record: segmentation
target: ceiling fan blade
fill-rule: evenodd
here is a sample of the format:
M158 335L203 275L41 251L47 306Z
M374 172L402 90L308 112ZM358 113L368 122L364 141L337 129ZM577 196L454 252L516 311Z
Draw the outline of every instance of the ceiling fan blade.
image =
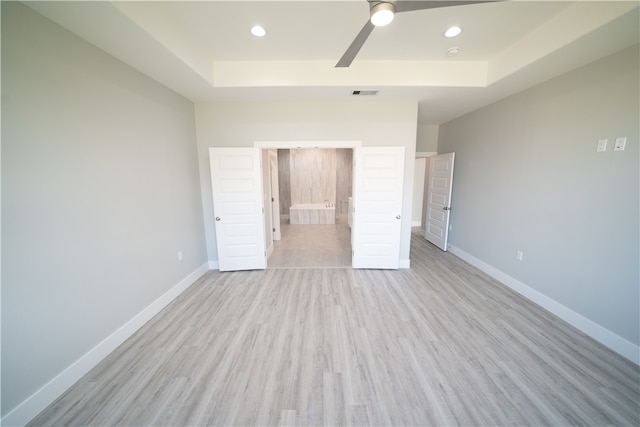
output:
M394 4L396 13L446 7L503 1L505 0L469 0L467 1L453 0L367 0L371 5L380 2L388 2ZM375 27L368 19L361 30L335 66L337 68L349 67Z
M368 19L367 21L361 30L335 66L336 68L345 67L349 67L352 62L362 47L374 28L374 25Z
M488 3L502 0L484 0L468 1L446 0L442 1L420 0L399 0L394 3L395 5L396 13L437 8L448 7L481 3Z

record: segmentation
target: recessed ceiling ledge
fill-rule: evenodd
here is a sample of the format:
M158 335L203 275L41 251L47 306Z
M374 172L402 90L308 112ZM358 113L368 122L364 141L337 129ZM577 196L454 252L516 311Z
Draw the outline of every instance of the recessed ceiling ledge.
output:
M593 51L599 48L597 39L595 44L588 44L588 35L600 31L602 35L602 40L617 40L613 45L618 45L620 50L638 42L638 33L622 30L629 27L624 25L617 25L622 19L638 21L638 1L617 1L613 2L589 1L569 3L567 7L521 39L515 41L506 49L490 60L488 79L489 84L496 82L514 73L548 57L552 56L566 47L577 42L582 43L585 51ZM600 56L613 53L611 49L603 52ZM606 48L612 45L608 43Z
M485 87L487 83L487 63L482 61L356 61L348 68L334 68L334 61L219 61L213 63L215 87L290 87L304 86L308 87L321 86L383 86L400 87L404 86L467 87Z

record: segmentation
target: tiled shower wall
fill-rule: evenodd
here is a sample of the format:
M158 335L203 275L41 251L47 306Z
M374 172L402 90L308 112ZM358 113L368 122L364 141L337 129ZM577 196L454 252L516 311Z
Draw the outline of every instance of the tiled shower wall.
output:
M335 205L336 193L336 149L290 149L290 167L291 201L292 205L301 204L324 204L326 200Z
M280 209L281 215L288 216L290 205L297 203L324 203L326 199L335 204L337 216L347 216L347 201L352 191L352 149L278 149L278 162Z
M348 198L352 195L353 157L353 149L336 149L336 156L337 167L336 172L336 216L346 218L348 213Z

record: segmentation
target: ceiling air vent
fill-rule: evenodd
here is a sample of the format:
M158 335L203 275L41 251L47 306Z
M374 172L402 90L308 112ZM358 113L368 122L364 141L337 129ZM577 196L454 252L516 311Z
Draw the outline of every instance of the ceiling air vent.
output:
M352 93L353 96L373 96L377 95L379 91L377 90L354 90Z

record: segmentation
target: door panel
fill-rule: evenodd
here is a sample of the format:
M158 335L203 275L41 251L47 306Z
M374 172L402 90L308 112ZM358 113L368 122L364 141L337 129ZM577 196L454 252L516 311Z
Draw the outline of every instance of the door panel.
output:
M281 240L280 217L279 181L278 180L278 167L277 150L269 150L270 183L271 185L271 206L272 214L273 236L273 241Z
M404 147L359 147L354 150L354 172L352 242L353 251L352 266L357 268L398 269L399 264L402 204L404 175Z
M218 254L219 271L261 269L266 268L261 172L260 163L260 151L256 148L210 148L210 161L215 224Z
M450 204L452 187L455 152L441 155L430 157L429 179L428 180L429 190L427 204L427 210L425 230L425 238L443 251L447 251L447 246L450 212L451 207Z

